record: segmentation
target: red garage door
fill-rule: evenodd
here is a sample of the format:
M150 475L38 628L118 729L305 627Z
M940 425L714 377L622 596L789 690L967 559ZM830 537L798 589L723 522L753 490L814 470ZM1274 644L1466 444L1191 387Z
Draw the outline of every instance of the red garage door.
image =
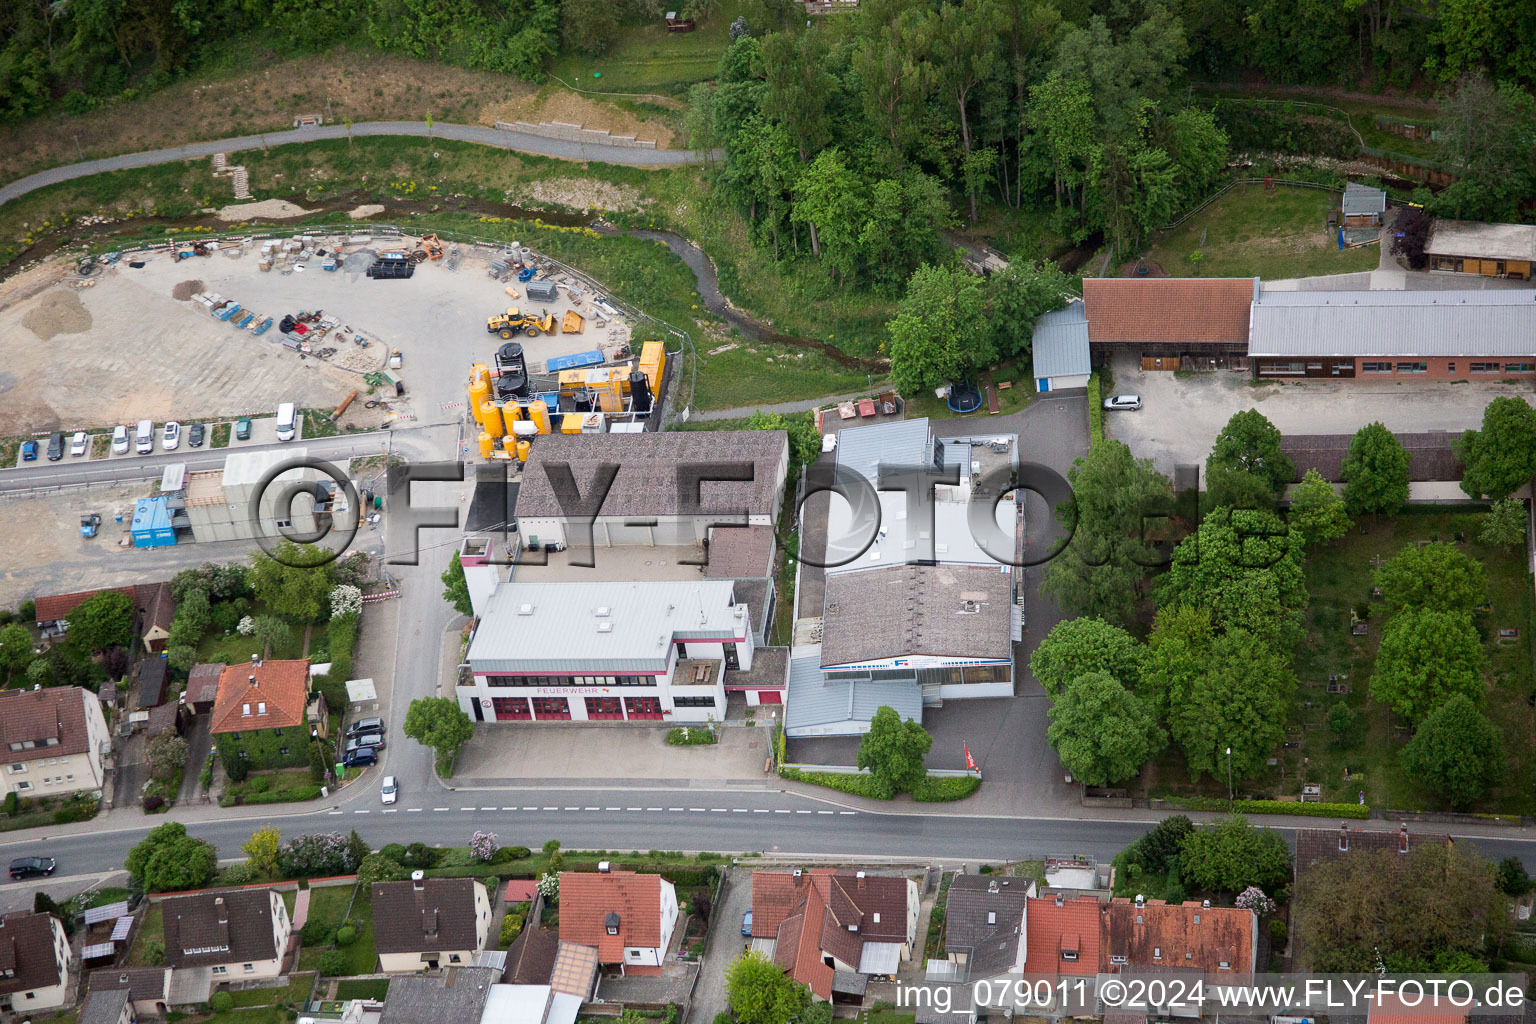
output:
M759 700L761 704L773 704L778 705L783 703L783 693L779 690L766 690L758 690Z
M492 700L496 721L525 721L533 719L527 698L519 697L493 697Z
M628 720L659 720L663 718L663 709L659 697L628 697L624 699Z
M623 720L624 716L621 700L616 697L584 697L588 720Z
M567 698L561 697L547 697L543 698L533 698L532 703L535 716L538 721L555 720L571 720L571 715Z

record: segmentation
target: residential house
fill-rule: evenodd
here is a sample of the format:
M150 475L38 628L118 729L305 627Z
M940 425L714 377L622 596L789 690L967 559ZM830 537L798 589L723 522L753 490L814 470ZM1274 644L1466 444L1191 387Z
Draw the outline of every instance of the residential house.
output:
M1347 857L1388 851L1404 856L1425 844L1448 846L1455 842L1447 832L1410 832L1405 822L1395 831L1369 831L1342 823L1338 829L1305 828L1297 829L1293 879L1299 881L1306 872L1317 865Z
M957 977L979 980L1003 974L1023 972L1027 953L1025 917L1028 900L1035 892L1034 880L992 875L956 874L949 884L944 921L945 956L957 969Z
M155 1016L163 1016L168 1010L168 986L171 970L165 967L121 968L113 967L92 971L88 977L88 987L91 992L110 990L123 990L128 992L135 1019Z
M1089 278L1082 282L1090 343L1099 350L1136 352L1143 370L1238 368L1246 366L1249 338L1250 308L1260 290L1258 278Z
M1443 997L1436 993L1432 992L1414 1000L1411 1004L1399 995L1388 993L1371 1000L1367 1014L1367 1024L1468 1024L1472 1009L1467 1006L1457 1006L1453 1004L1449 995ZM1517 1007L1510 1016L1521 1020L1520 1012ZM1496 1015L1503 1019L1510 1019L1502 1015Z
M61 922L50 914L19 912L0 916L0 1012L13 1012L22 1015L65 1005L70 1000L69 983L70 946Z
M553 434L540 438L524 469L515 507L520 536L527 545L578 547L589 542L597 547L698 545L708 539L716 523L773 526L782 505L788 466L788 437L784 431L738 431L571 434ZM606 490L598 481L613 473Z
M1026 932L1027 950L1025 973L1030 975L1080 977L1092 977L1100 971L1100 902L1092 897L1069 898L1059 894L1053 897L1029 899L1026 909Z
M125 989L105 989L88 991L76 1024L131 1024L136 1019L129 991Z
M235 890L213 890L161 900L166 965L171 969L169 1004L205 1003L214 984L280 976L292 933L291 921L281 895L270 887Z
M1348 181L1341 199L1340 211L1343 224L1348 227L1374 227L1380 225L1387 205L1387 195L1384 190Z
M371 896L375 927L374 945L383 972L414 972L473 963L476 953L487 948L492 916L490 899L482 881L466 878L425 878L423 871L414 871L409 881L374 883Z
M389 990L378 1024L421 1024L432 1021L448 1024L476 1024L480 1019L500 974L495 968L460 966L450 968L439 975L423 976L403 976L390 979ZM376 936L378 922L376 913Z
M831 869L795 870L791 872L754 872L752 880L752 939L772 939L774 962L823 1001L861 1000L869 977L894 977L901 962L911 958L917 927L919 896L916 881L904 877L872 875L865 871L841 872Z
M1101 969L1109 972L1166 968L1197 971L1206 974L1252 974L1257 966L1258 918L1253 911L1231 907L1212 907L1209 901L1171 904L1138 896L1134 900L1120 896L1101 906Z
M1530 279L1536 262L1536 225L1473 222L1436 219L1425 249L1430 271L1472 274L1489 277L1506 277L1514 279Z
M35 797L101 790L104 776L103 759L112 748L108 727L96 694L79 687L55 687L29 690L0 690L0 742L5 743L5 771L0 774L0 798L13 790L20 797Z
M678 905L674 885L657 875L622 871L600 871L596 873L562 872L559 877L560 908L559 935L561 942L596 948L599 964L625 974L660 975L678 922Z
M189 672L185 693L187 702L196 714L207 714L212 711L216 703L220 678L225 666L221 664L198 663Z
M45 636L63 634L67 629L67 617L83 602L99 593L108 592L124 593L132 599L134 610L134 634L139 637L146 653L157 654L165 650L169 636L169 629L175 613L175 605L168 583L160 582L35 597L35 622Z
M310 720L311 691L308 659L264 660L253 658L252 662L226 666L221 673L210 728L221 759L226 763L238 758L246 759L253 770L307 764L311 736L325 732Z

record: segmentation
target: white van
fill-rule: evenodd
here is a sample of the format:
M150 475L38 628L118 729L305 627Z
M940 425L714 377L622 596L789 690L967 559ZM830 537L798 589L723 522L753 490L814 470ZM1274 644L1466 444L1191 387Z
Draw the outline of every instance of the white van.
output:
M296 421L296 407L294 403L283 403L278 407L276 428L278 440L282 442L292 441L295 437Z
M145 419L138 422L135 434L135 449L138 454L151 454L154 449L154 429L152 420Z

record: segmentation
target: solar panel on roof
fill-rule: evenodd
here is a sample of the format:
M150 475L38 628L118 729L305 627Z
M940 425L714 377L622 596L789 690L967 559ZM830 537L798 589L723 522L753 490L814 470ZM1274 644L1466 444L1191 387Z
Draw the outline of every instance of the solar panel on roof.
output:
M99 958L109 958L115 956L116 950L114 944L110 943L93 944L85 947L82 952L82 959L88 960Z
M85 911L84 919L87 926L121 918L129 913L127 901L119 901L105 906L90 908Z
M123 916L116 920L111 937L112 942L126 941L131 932L134 920L131 916Z

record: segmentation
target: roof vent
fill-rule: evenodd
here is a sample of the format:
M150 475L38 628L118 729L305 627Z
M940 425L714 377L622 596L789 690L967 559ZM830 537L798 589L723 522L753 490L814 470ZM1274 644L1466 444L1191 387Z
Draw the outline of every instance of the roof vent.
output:
M800 878L802 875L802 869L796 867L793 871L793 878Z
M961 602L960 611L961 614L972 614L979 613L980 609L980 603L974 600L965 600Z
M601 633L612 633L613 624L610 622L602 622L597 625L597 631Z
M525 603L518 606L517 614L524 616L532 615L534 611L534 606L530 603Z
M989 882L987 890L990 893L996 893L1000 892L1000 888L999 884L995 879Z
M1137 894L1135 898L1135 906L1139 909L1145 907L1145 896L1142 894Z
M856 879L864 879L866 876L866 872L862 870L858 870L855 874Z
M606 606L600 606L595 609L595 615L600 618L605 618L611 616L611 608Z
M598 873L609 873L611 870L611 863L605 860L598 863Z
M412 870L411 877L412 886L415 891L422 891L424 888L424 870Z

